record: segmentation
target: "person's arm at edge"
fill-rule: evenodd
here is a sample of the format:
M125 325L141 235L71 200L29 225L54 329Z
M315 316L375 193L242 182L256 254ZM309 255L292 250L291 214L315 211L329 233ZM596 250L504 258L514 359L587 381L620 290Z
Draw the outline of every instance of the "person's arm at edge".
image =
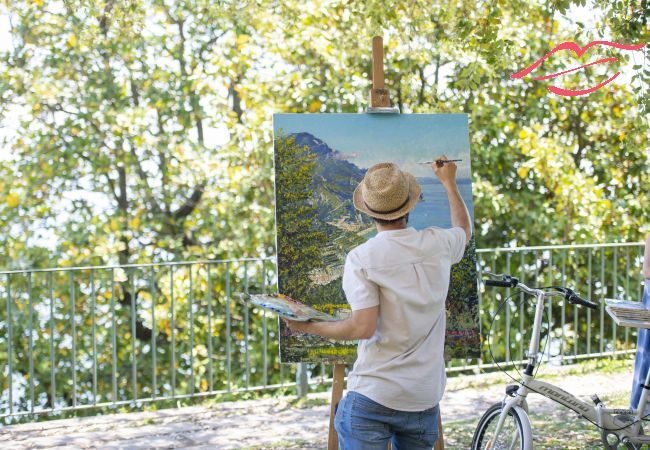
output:
M650 280L650 234L649 232L645 239L645 250L643 253L643 276L646 280Z
M379 311L379 306L376 306L353 311L351 317L343 320L330 322L305 322L295 321L283 318L285 322L292 330L319 335L327 338L343 340L368 339L374 335Z
M445 189L448 197L450 208L452 226L461 228L466 232L467 243L471 239L472 231L471 223L469 213L466 205L461 195L456 182L456 172L457 168L455 163L446 163L439 169L434 162L432 166L434 172L437 176ZM442 155L435 160L447 160L447 156Z

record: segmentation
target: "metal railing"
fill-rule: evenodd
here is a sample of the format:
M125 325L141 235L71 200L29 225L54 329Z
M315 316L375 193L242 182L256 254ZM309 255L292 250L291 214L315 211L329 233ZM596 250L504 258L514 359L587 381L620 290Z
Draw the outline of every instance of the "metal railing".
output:
M296 366L279 364L277 318L234 299L237 292L266 292L275 282L275 265L272 258L219 261L200 261L118 266L76 267L0 272L0 417L6 422L21 417L101 407L140 406L144 403L295 386ZM621 244L488 249L477 250L479 274L484 270L516 274L529 285L566 284L602 304L605 297L641 299L641 264L643 243ZM628 329L618 329L604 312L604 306L596 313L561 303L549 303L547 312L551 327L546 359L571 359L617 355L634 349L635 335ZM480 324L484 335L494 319L492 350L498 363L522 361L527 330L533 313L521 297L499 309L499 304L510 292L484 289L479 296ZM480 360L452 360L447 371L494 368L484 342ZM307 368L311 384L328 382L324 365L301 366L302 381Z
M477 259L480 279L483 271L512 274L530 286L564 285L572 288L583 296L599 303L600 307L598 311L569 304L563 300L554 300L547 303L545 321L550 328L543 354L545 359L560 361L628 354L634 352L636 343L636 329L620 328L605 312L605 298L613 298L640 301L642 297L643 283L642 267L644 243L631 243L524 247L513 248L477 249ZM491 339L483 341L482 356L478 361L453 361L447 368L451 371L473 368L491 369L504 363L523 363L529 337L526 332L533 322L534 308L522 292L511 298L511 289L481 288L479 292L479 309L481 332L483 336L491 335ZM502 304L506 297L510 300ZM491 346L492 354L487 350Z
M18 416L68 411L107 406L138 405L147 402L292 386L292 368L278 364L277 320L236 300L233 294L239 292L265 292L276 267L268 258L224 261L200 261L118 266L74 267L37 270L0 271L0 390L0 417Z

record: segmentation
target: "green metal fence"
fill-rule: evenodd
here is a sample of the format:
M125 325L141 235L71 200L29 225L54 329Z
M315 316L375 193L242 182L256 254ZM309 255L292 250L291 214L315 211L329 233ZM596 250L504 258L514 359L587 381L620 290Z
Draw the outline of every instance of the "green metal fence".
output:
M237 292L268 292L275 287L275 262L269 258L222 261L201 261L102 267L78 267L0 272L0 417L6 422L21 417L100 407L138 406L144 403L295 386L296 366L279 364L277 318L237 301ZM634 348L635 336L629 329L618 329L604 312L603 299L611 297L641 299L642 281L641 275L642 243L478 250L479 270L514 274L528 285L566 284L602 305L596 313L559 302L547 305L551 330L545 356L551 361L624 354ZM527 329L532 319L532 308L518 296L499 310L500 303L510 292L483 289L480 296L481 325L484 336L496 315L492 332L492 351L499 363L523 360ZM493 369L485 340L480 360L455 360L449 363L448 371ZM309 383L327 383L327 367L305 364L299 372L309 374Z
M563 361L604 356L614 357L635 351L636 333L634 329L617 327L615 323L605 312L605 298L611 298L641 301L644 280L642 275L643 243L634 243L482 249L476 250L480 276L483 271L512 274L529 286L546 286L557 285L568 286L586 298L592 299L600 305L597 311L569 304L561 299L555 298L547 303L545 320L550 330L544 351L545 360ZM482 351L482 358L478 361L453 361L448 370L460 370L470 368L488 369L496 367L488 350L488 343L498 364L524 362L529 336L526 332L533 322L534 308L530 298L518 293L502 306L503 301L512 295L514 290L510 289L481 288L479 296L480 322L483 336L492 335L490 340L485 339Z
M50 413L106 406L138 405L146 402L266 389L293 384L293 367L279 365L277 341L277 318L238 302L236 294L242 292L265 292L275 272L275 265L269 258L225 261L201 261L103 267L78 267L0 272L0 355L1 379L0 417Z

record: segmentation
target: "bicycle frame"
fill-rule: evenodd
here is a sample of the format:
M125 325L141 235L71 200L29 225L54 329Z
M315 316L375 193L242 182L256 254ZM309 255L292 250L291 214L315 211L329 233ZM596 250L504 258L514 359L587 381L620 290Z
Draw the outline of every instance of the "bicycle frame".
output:
M496 442L506 417L511 409L517 407L528 413L526 398L529 393L537 393L565 406L587 419L597 424L602 430L602 438L606 444L608 435L615 435L619 441L625 441L634 444L650 444L650 436L641 434L641 420L649 399L648 388L642 390L638 408L634 409L608 409L601 403L594 405L583 401L553 384L534 379L534 369L539 362L538 355L545 300L553 296L540 290L530 289L524 285L518 284L522 291L535 296L537 300L533 330L527 355L528 363L524 371L521 385L513 396L505 399L500 417L491 442ZM631 424L614 415L624 415L633 416L635 421ZM645 386L650 386L650 370L646 376ZM526 440L529 444L524 449L532 448L531 440ZM525 426L530 427L529 421Z

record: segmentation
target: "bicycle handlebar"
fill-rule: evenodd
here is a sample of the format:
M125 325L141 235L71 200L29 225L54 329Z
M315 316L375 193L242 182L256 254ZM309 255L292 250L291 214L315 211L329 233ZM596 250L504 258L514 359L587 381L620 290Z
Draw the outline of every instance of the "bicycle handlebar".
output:
M595 303L582 298L576 295L575 295L573 299L569 299L569 303L581 305L587 307L591 309L598 309L598 304Z
M504 281L487 279L484 282L486 286L505 287L515 287L517 283L517 279L506 281Z
M567 288L563 288L559 289L557 288L560 292L564 291L565 295L565 299L570 302L568 303L581 305L593 309L597 309L599 306L595 303L585 299L576 294L575 292Z
M517 287L524 292L535 295L536 294L543 291L529 288L518 280L518 279L509 275L498 275L487 273L489 275L493 277L500 277L500 279L485 279L483 280L486 286L504 287L511 288ZM584 306L593 309L598 309L598 304L582 298L569 288L558 286L551 286L550 288L556 290L555 294L544 292L545 296L557 295L561 294L569 303Z

